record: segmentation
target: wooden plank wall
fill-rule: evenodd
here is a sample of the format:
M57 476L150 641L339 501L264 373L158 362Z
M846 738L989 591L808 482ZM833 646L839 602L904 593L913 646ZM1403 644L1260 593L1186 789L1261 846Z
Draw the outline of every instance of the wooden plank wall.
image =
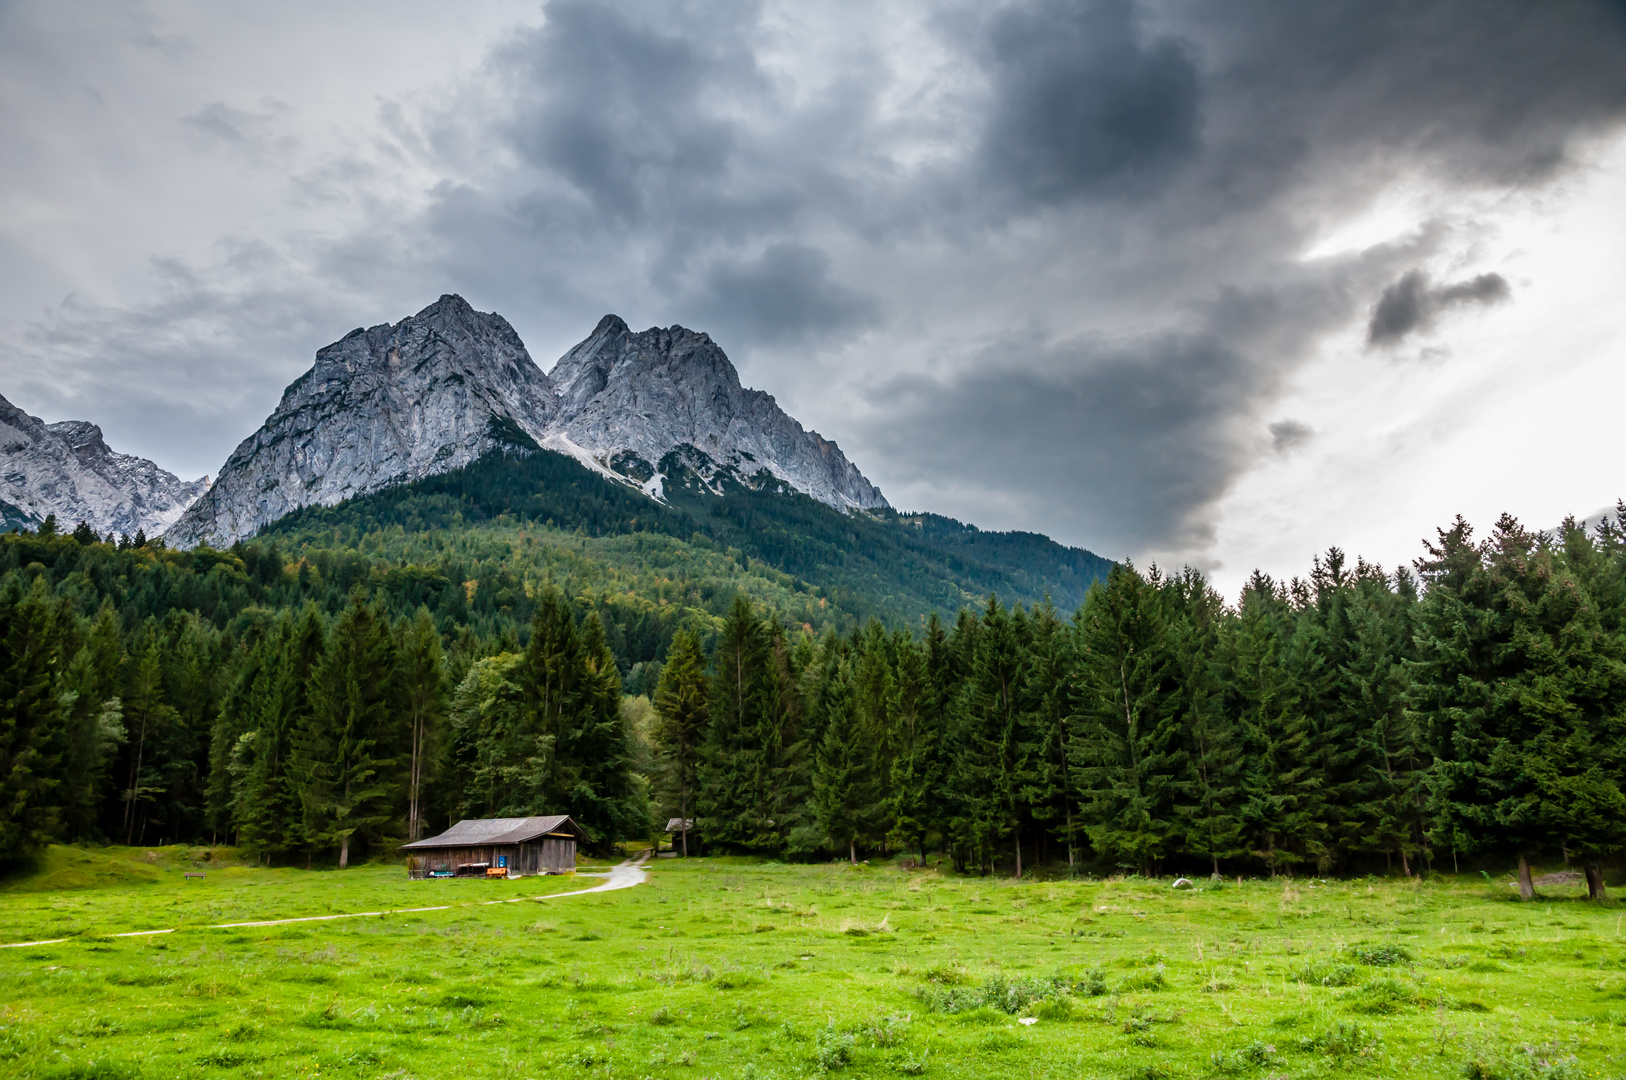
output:
M571 872L575 869L575 839L544 837L524 844L441 849L412 855L408 864L409 876L427 876L430 871L450 870L455 872L459 865L484 862L496 867L498 855L508 855L510 872L519 875Z

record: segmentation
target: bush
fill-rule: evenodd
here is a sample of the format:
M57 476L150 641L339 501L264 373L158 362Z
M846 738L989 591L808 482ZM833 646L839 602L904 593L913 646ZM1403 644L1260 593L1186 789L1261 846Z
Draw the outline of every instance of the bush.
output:
M1299 1049L1336 1058L1355 1056L1368 1056L1376 1050L1381 1041L1380 1035L1355 1021L1344 1022L1340 1021L1313 1037L1304 1038L1299 1041Z
M838 1032L832 1025L816 1034L814 1058L816 1064L821 1071L829 1071L843 1067L849 1063L856 1041L855 1035L850 1032Z
M1356 961L1366 966L1381 967L1395 966L1413 962L1413 956L1401 945L1390 943L1382 944L1363 944L1350 946L1347 951Z
M1302 967L1294 976L1296 981L1303 984L1333 987L1346 987L1359 982L1359 972L1354 966L1347 964L1336 964L1325 962L1315 962Z
M1509 1052L1492 1053L1483 1050L1475 1051L1464 1064L1462 1072L1466 1080L1580 1080L1583 1074L1575 1055L1564 1055L1562 1049L1550 1044L1542 1046L1523 1045Z
M1010 1015L1018 1015L1037 1003L1069 995L1077 988L1090 996L1105 992L1105 984L1096 971L1075 983L1063 976L1037 977L1009 977L996 974L975 987L962 986L938 987L928 985L917 990L916 994L929 1011L952 1014L968 1012L985 1006Z
M1415 1005L1420 998L1414 987L1394 977L1386 976L1371 981L1348 995L1350 1006L1356 1011L1371 1014L1393 1014Z

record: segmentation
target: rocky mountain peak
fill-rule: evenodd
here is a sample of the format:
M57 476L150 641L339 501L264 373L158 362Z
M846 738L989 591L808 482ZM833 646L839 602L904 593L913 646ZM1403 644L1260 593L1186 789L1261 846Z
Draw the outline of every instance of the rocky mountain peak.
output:
M401 322L358 329L318 351L312 369L289 386L273 414L228 459L214 488L166 536L173 545L228 544L304 505L329 505L388 486L463 467L491 450L514 445L534 446L558 408L551 383L530 358L515 330L500 314L476 312L462 297L449 294Z
M885 506L885 500L831 442L803 429L765 393L744 388L726 355L707 334L676 326L634 333L619 316L608 315L546 375L534 364L514 329L499 314L478 312L460 297L449 293L408 319L357 330L318 351L312 368L289 386L267 423L233 452L215 485L166 536L176 546L231 543L303 505L326 504L462 467L495 449L547 449L570 455L605 476L662 497L663 461L678 462L685 476L721 493L724 474L740 484L789 486L837 507Z
M0 500L16 509L4 516L14 524L28 524L54 513L63 528L71 528L82 519L100 534L115 532L132 536L140 530L155 536L165 531L208 487L208 476L187 483L145 458L115 452L108 446L98 425L84 421L62 421L46 425L0 396Z
M620 318L607 314L591 336L564 355L549 374L560 395L560 414L545 445L573 453L590 465L660 493L666 455L682 450L683 465L709 482L718 471L750 484L776 480L836 507L868 508L888 505L879 491L829 442L785 414L770 394L744 387L730 359L708 334L676 325L633 333Z

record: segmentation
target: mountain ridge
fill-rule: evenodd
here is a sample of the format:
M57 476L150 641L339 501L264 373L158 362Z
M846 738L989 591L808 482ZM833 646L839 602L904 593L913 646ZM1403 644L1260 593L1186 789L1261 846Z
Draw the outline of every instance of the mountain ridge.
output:
M767 393L743 387L726 355L707 334L677 326L634 332L617 315L604 315L591 334L543 374L503 316L475 311L460 295L448 294L398 323L358 329L318 351L313 367L289 385L271 417L233 451L212 488L165 535L172 546L230 545L303 506L326 505L466 466L493 450L534 448L564 454L610 479L664 499L662 464L673 453L716 494L725 482L755 487L786 485L835 507L885 507L887 501L831 441L802 428Z
M114 533L160 535L209 487L209 477L187 482L145 458L113 451L107 444L99 425L74 419L47 424L0 397L0 527L15 528L39 523L53 513L65 529L83 521L100 534Z

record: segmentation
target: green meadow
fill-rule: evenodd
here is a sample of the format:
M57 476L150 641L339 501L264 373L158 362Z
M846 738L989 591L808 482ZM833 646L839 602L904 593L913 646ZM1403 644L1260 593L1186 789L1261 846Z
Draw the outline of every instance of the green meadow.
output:
M0 935L6 943L65 937L60 943L0 949L0 1075L43 1078L302 1077L743 1077L860 1076L1133 1078L1355 1076L1565 1078L1626 1076L1626 948L1621 907L1583 900L1581 883L1549 886L1538 901L1521 904L1505 878L1254 880L1175 890L1167 879L1008 880L881 865L789 865L732 859L655 860L645 884L615 892L546 898L598 883L586 877L409 882L395 863L316 871L228 866L229 852L52 848L34 873L0 887ZM213 930L211 924L446 905L441 910Z

